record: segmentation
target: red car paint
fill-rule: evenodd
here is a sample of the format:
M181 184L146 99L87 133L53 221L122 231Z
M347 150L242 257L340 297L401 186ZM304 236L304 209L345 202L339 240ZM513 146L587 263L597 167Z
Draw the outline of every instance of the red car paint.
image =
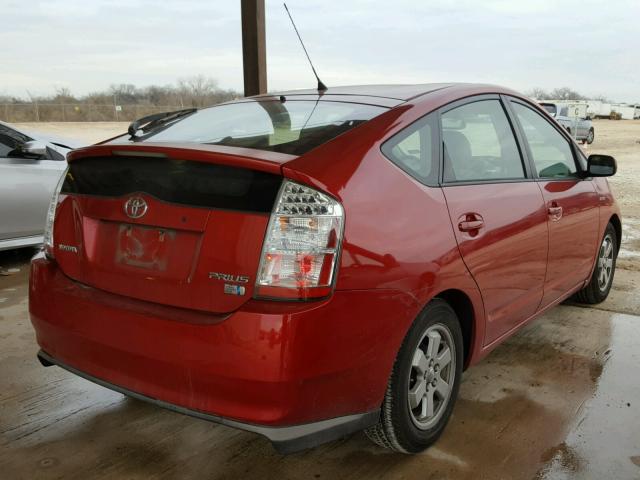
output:
M311 302L277 301L251 298L269 215L188 207L166 203L143 193L150 213L138 221L124 215L124 199L60 195L55 223L55 245L81 245L80 254L56 248L54 261L41 254L33 259L30 283L30 312L40 348L58 361L105 382L188 409L258 425L287 426L373 411L380 407L394 359L411 323L430 300L440 296L452 304L465 328L465 366L472 365L525 324L585 285L594 269L597 247L608 222L621 216L605 179L537 181L433 187L419 183L384 157L380 145L413 122L451 102L477 95L498 94L520 99L538 111L545 111L515 92L492 86L453 85L420 95L418 85L403 96L395 89L356 87L350 93L357 101L383 105L391 98L401 98L399 105L301 156L213 145L134 143L118 139L71 153L69 161L121 151L165 154L171 158L238 166L278 174L327 193L343 204L345 221L342 248L333 294ZM222 295L208 276L212 264L218 272L250 277L245 297ZM163 253L157 239L144 230L149 225L172 232L172 251ZM550 208L562 207L562 218L553 221ZM150 266L152 274L140 274L139 262Z

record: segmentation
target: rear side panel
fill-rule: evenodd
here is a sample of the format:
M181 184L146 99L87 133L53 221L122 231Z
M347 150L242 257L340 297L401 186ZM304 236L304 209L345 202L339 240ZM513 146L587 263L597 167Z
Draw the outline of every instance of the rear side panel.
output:
M406 316L400 317L379 318L374 313L375 320L393 325L393 334L388 337L388 350L379 353L380 361L385 363L389 372L405 334L418 314L431 299L445 290L457 290L464 293L473 305L475 317L471 335L468 362L473 361L473 354L481 352L484 335L484 312L481 297L473 280L462 261L452 229L442 189L425 186L412 178L382 155L379 148L386 138L384 129L390 124L396 124L398 116L405 113L403 107L398 107L298 159L283 166L285 176L324 189L340 200L345 210L345 220L341 259L338 271L336 291L363 289L388 289L409 294L415 303L406 306Z

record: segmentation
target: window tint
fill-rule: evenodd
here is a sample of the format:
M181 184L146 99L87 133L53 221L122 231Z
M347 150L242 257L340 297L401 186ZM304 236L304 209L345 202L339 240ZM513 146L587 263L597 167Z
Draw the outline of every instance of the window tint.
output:
M148 139L153 142L193 142L258 149L300 155L373 118L387 111L384 107L345 102L323 101L313 101L288 99L284 102L276 100L249 101L225 104L200 110L168 126L141 137L143 141Z
M545 119L532 109L518 103L512 103L516 115L521 125L533 159L538 176L542 178L552 178L574 176L577 171L572 150L569 142Z
M444 149L444 178L446 182L485 180L521 179L525 177L522 161L510 124L499 100L483 100L452 109L442 115L442 126Z
M427 184L437 184L437 165L434 161L433 149L434 143L435 122L433 116L428 116L404 130L383 145L382 150L387 157L402 169L412 176Z
M187 161L162 158L119 157L115 159L110 157L88 157L71 162L62 187L62 193L118 198L137 192L144 192L164 202L208 208L270 213L282 182L282 176L255 170L193 161Z

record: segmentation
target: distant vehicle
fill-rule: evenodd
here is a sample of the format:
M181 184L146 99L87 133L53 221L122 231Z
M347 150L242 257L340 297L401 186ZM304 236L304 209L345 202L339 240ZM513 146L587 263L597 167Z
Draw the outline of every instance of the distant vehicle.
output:
M636 114L637 108L635 105L621 104L612 104L612 110L619 115L619 119L624 120L632 120L636 118Z
M597 100L589 100L587 104L587 116L593 119L611 119L613 109L611 103L601 101Z
M66 154L73 148L82 146L74 141L18 130L7 124L0 121L0 250L31 246L42 244L46 217L51 197L67 165Z
M575 117L569 116L569 106L561 104L546 102L541 102L540 105L577 140L585 142L588 144L594 143L595 134L591 119L587 118ZM577 133L573 131L577 129Z

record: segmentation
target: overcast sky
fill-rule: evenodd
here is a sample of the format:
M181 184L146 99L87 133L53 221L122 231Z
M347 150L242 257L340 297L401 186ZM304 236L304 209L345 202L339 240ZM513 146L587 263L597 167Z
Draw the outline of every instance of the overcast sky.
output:
M418 83L456 81L494 83L525 91L533 87L549 88L567 86L589 95L603 94L619 101L640 102L640 0L415 0L411 1L317 0L291 0L287 1L321 77L327 85L382 83ZM104 89L115 83L132 83L139 86L174 83L178 79L202 73L217 79L221 87L242 90L240 0L45 0L0 0L2 23L0 30L0 95L51 94L56 87L69 87L76 95ZM313 87L315 82L280 1L266 0L268 90Z

